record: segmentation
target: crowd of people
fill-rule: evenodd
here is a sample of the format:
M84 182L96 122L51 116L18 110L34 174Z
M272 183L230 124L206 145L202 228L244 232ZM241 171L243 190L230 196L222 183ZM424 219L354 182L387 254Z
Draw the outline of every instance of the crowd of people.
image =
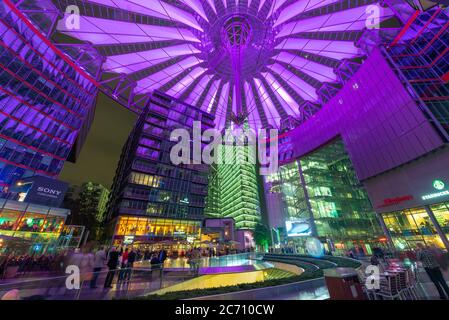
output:
M90 286L95 289L100 274L108 269L104 286L109 289L116 275L118 281L125 281L130 280L131 275L131 271L135 262L143 260L150 260L152 269L159 270L167 257L167 250L141 252L132 248L114 247L109 248L103 247L93 250L92 245L87 245L82 248L72 249L60 251L56 253L36 254L27 254L17 255L12 253L4 255L0 255L0 279L4 279L6 275L8 268L12 267L16 269L15 276L21 277L27 276L31 273L47 273L53 275L61 275L65 273L67 265L75 265L79 267L82 282L83 281L90 281Z
M100 275L104 272L106 275L104 282L104 288L112 288L112 283L117 276L117 283L130 281L133 268L136 261L149 258L151 266L151 278L154 271L162 270L162 266L167 257L167 251L162 249L157 252L147 252L143 253L139 250L135 250L133 247L127 248L119 247L121 248L112 247L108 249L105 247L100 247L97 251L92 251L87 248L75 251L68 260L68 264L78 266L81 274L81 281L90 283L90 288L97 288L97 283Z
M17 275L25 275L31 272L43 272L58 273L63 271L62 266L67 254L68 253L62 252L55 254L31 254L15 255L11 254L0 256L0 279L3 279L6 271L8 267L17 267Z
M68 250L52 254L40 255L36 254L12 255L0 256L0 279L3 279L8 266L17 267L17 276L25 276L32 272L46 272L54 274L64 274L68 265L75 265L79 267L81 280L85 283L89 282L91 288L97 288L97 284L101 274L105 274L103 288L111 288L115 278L118 283L130 280L135 262L145 260L150 262L150 277L156 272L160 272L167 257L175 258L172 253L163 249L156 251L134 249L133 247L101 247L94 250L89 244L80 249ZM443 275L443 271L449 270L449 254L434 246L425 246L420 243L416 249L402 254L404 259L417 262L425 271L437 289L441 299L449 299L449 289ZM201 259L205 257L211 257L216 254L213 249L196 247L182 252L182 257L186 258L192 274L198 275L201 264ZM392 254L380 248L373 248L373 253L369 259L372 265L382 266ZM346 256L355 259L362 259L366 256L360 250L352 249L345 252ZM281 253L295 253L291 248L287 248Z

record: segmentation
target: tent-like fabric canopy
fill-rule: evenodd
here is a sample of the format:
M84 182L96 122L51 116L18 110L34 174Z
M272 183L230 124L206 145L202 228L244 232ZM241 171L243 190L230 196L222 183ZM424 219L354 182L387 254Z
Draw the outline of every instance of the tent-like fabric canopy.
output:
M103 71L110 76L119 75L131 85L122 90L136 96L159 90L216 115L216 127L220 129L227 126L230 122L247 121L252 128L280 127L282 119L300 119L306 117L304 105L317 107L323 103L321 92L324 84L338 84L340 80L336 70L343 62L360 60L366 53L357 43L365 29L370 28L378 30L388 24L388 20L393 19L395 13L388 7L381 7L380 1L366 0L352 1L330 0L65 0L53 1L63 13L69 5L75 5L79 8L80 22L75 28L66 22L70 14L59 20L57 28L59 32L91 44L104 58Z

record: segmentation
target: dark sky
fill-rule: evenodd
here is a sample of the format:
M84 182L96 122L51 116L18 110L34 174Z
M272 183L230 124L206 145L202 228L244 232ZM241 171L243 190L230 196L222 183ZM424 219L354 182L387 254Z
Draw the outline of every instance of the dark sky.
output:
M71 184L79 184L89 181L100 183L109 189L111 186L122 148L137 117L135 114L129 111L100 92L98 97L95 118L86 141L76 164L67 161L59 178Z

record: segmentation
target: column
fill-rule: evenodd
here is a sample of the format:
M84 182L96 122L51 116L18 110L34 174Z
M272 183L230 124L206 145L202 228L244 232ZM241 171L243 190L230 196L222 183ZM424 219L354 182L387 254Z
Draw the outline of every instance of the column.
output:
M318 234L315 223L312 208L309 199L309 197L306 184L301 165L300 161L298 158L297 163L299 172L300 180L301 185L303 189L307 207L309 212L309 221L312 228L312 234L314 237L318 237Z
M382 214L376 212L376 215L383 231L388 241L388 245L392 251L393 252L397 251L392 240L391 235L383 219Z

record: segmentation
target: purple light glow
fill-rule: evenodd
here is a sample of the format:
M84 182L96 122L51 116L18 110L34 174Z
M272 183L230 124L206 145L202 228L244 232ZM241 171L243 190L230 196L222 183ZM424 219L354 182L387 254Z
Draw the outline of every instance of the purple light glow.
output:
M59 20L57 27L60 32L92 43L94 47L108 47L103 68L106 72L128 75L136 84L134 94L144 94L156 89L162 90L215 115L216 127L221 129L229 124L232 118L245 118L254 130L267 126L280 127L281 114L298 117L301 99L323 104L321 97L317 92L323 83L336 83L340 81L334 70L343 59L351 59L364 56L365 52L356 46L353 35L361 36L371 11L368 5L351 4L349 8L331 9L338 5L337 0L300 0L296 1L278 0L245 1L237 0L184 0L169 2L157 0L80 0L92 9L81 11L80 30L67 30L64 19ZM392 9L379 6L380 12L379 23L393 17ZM123 11L123 15L110 14L108 8ZM351 31L351 37L339 34Z

